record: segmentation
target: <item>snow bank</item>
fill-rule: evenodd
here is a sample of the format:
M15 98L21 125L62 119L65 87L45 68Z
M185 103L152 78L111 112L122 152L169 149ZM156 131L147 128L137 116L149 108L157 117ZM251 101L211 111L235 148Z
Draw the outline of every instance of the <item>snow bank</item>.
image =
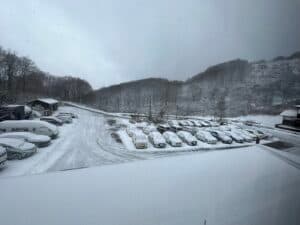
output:
M266 224L279 225L283 224L298 225L300 218L300 181L299 170L260 149L252 147L244 150L218 151L207 154L196 154L178 157L173 157L97 168L93 168L34 176L4 179L1 180L0 205L1 223L7 225L61 225L102 224L151 225L155 224L174 225L188 224L193 225L204 224L205 219L208 225L227 225ZM30 216L34 212L34 216Z

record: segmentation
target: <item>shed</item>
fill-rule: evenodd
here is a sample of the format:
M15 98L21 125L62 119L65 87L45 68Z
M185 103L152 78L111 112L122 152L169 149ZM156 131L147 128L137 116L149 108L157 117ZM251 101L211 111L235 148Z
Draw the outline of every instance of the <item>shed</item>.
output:
M43 111L43 114L46 115L50 115L55 111L58 109L58 103L60 103L56 100L51 98L40 98L35 100L34 100L28 103L31 107L35 109L40 109L36 111ZM43 110L40 110L41 109Z
M289 109L284 111L280 114L282 117L282 125L292 126L297 127L300 125L300 106L296 105L293 109Z

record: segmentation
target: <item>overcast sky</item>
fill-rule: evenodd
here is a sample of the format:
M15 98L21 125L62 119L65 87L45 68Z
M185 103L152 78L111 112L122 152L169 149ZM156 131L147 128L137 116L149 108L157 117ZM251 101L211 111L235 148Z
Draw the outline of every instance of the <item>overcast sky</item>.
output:
M69 75L78 76L89 81L93 87L97 88L126 81L151 77L160 77L184 80L204 70L211 65L235 58L242 58L250 60L269 59L279 55L288 55L300 49L300 0L167 0L87 0L83 1L67 0L23 0L1 0L0 7L0 44L3 48L14 50L20 55L29 56L43 70L56 75Z

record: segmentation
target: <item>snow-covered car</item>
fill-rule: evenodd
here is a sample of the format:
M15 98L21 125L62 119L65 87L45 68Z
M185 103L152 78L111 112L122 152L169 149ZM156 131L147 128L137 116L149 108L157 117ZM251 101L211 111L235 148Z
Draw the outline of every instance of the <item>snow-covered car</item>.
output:
M146 126L142 128L142 131L146 134L148 135L149 134L152 132L157 131L156 127L152 125L148 125L150 126Z
M201 120L199 121L203 127L209 127L210 125L211 124L207 121Z
M195 135L197 139L198 139L203 142L205 142L209 144L216 144L218 140L213 136L212 136L210 132L202 130L199 130Z
M265 139L269 137L268 134L267 134L260 130L256 129L246 129L246 131L254 135L260 139Z
M6 121L0 122L0 133L3 132L31 132L37 134L44 135L48 136L52 138L56 138L59 134L59 130L56 126L44 121L34 120L8 120L10 121Z
M180 138L173 132L169 131L167 131L163 133L163 135L167 143L174 147L180 147L182 146L182 142Z
M227 135L223 132L218 130L209 130L210 133L215 137L222 142L227 144L231 144L232 142L232 138Z
M210 121L210 126L215 127L219 126L219 123L215 121L211 120L213 121Z
M234 129L230 130L235 133L236 133L242 137L243 137L244 141L247 142L251 142L256 139L255 135L252 134L248 132L241 129L232 128Z
M187 126L191 126L191 127L195 126L193 122L189 120L186 120L186 122Z
M73 118L78 118L78 115L70 112L61 112L57 115L62 115L71 116Z
M202 123L201 122L197 120L194 120L192 121L196 127L202 127Z
M63 121L56 117L52 116L44 116L39 119L42 121L44 121L52 124L55 125L59 126L63 125Z
M163 133L170 130L170 126L167 124L160 124L157 126L157 130L161 133Z
M26 142L20 139L8 138L0 138L0 146L4 147L6 149L7 153L7 159L21 159L29 157L35 153L36 153L37 149L37 148L34 144Z
M153 132L151 132L148 137L149 137L150 142L152 143L154 147L158 148L162 148L166 147L166 141L163 136L159 132L155 131Z
M179 125L184 126L189 126L189 122L188 124L187 120L181 120L177 123L179 123Z
M197 127L183 127L182 130L190 133L193 135L194 135L198 132L199 128Z
M63 122L64 123L72 123L73 121L72 117L68 115L59 114L55 116L57 117L55 118L57 118Z
M5 166L7 159L7 152L5 148L1 146L0 147L0 168L3 168Z
M224 131L224 133L228 136L232 138L232 140L238 143L243 143L245 141L244 138L240 135L232 131Z
M126 133L127 131L128 136L132 137L135 132L139 131L136 127L132 127L130 126L126 128Z
M143 149L148 147L148 145L147 136L141 132L140 131L138 132L134 132L134 133L132 137L133 142L136 148L139 149Z
M184 131L180 131L178 132L177 133L178 137L180 137L183 141L189 145L193 146L197 145L197 140L191 133Z
M4 133L0 134L0 138L11 138L20 139L30 143L34 144L38 147L44 147L49 145L51 141L51 139L49 136L43 135L39 135L29 132L6 132L8 133Z

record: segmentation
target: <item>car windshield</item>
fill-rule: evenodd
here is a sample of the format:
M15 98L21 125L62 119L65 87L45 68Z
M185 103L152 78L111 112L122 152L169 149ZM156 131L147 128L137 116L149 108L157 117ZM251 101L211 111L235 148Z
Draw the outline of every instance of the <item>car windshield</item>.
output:
M91 0L87 1L57 0L0 0L0 147L0 187L0 224L7 225L171 225L300 225L300 0L212 0Z

